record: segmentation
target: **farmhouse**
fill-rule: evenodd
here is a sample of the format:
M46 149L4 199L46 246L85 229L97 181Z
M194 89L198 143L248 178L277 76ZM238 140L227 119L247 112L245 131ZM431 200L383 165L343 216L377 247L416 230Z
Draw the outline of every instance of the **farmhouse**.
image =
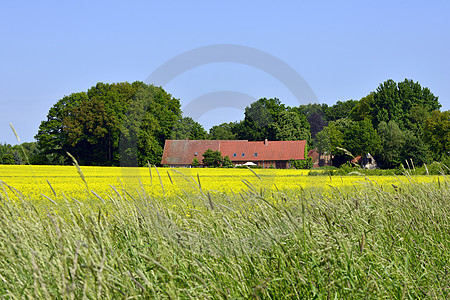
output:
M311 157L312 167L315 168L326 166L331 166L331 161L332 157L331 155L327 153L322 153L324 154L319 153L317 148L309 150L307 157Z
M371 154L369 153L364 156L358 156L350 161L355 164L359 164L362 168L367 169L375 169L377 168L377 164L375 160Z
M168 165L172 167L189 167L195 157L201 164L203 159L202 154L208 149L219 150L223 157L228 156L235 166L248 163L252 163L265 168L273 167L282 169L289 167L289 160L301 160L305 159L305 155L306 141L302 140L296 141L261 141L235 140L166 140L162 160L162 165Z

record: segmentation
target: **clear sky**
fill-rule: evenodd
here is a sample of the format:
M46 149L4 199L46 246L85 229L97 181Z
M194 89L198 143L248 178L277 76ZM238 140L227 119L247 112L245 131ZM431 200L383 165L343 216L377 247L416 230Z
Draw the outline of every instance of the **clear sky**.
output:
M185 52L209 45L226 44L250 47L266 53L284 62L300 75L314 92L319 102L332 104L339 100L358 99L366 95L387 79L402 81L406 78L417 81L438 96L444 110L450 110L450 1L444 1L181 1L44 1L3 1L0 10L0 142L17 143L8 123L12 122L23 141L33 141L41 121L45 119L50 107L65 95L86 90L100 82L145 81L159 66ZM253 98L276 97L288 105L298 105L298 101L287 86L272 75L242 62L218 62L196 67L178 76L163 87L185 106L198 97L210 93L229 91L248 95ZM237 108L221 108L217 107L196 118L207 130L211 125L243 119L243 111Z

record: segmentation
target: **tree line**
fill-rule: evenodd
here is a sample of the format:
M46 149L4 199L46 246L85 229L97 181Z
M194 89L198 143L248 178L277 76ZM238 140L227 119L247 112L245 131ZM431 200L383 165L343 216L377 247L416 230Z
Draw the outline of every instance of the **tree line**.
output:
M367 96L354 103L353 107L341 118L333 120L327 119L328 124L316 135L315 143L321 153L326 152L334 155L334 165L340 165L349 159L342 149L346 149L355 156L370 153L374 156L382 168L394 168L408 160L412 160L414 164L421 165L435 161L448 161L450 148L450 111L440 112L441 106L437 97L432 94L428 88L422 88L419 83L409 80L397 83L391 79L379 85L376 91L372 92Z
M422 88L418 82L407 80L398 83L388 79L375 90L359 100L339 101L333 105L315 103L293 107L286 106L278 99L262 98L246 107L243 120L214 126L207 132L200 124L189 117L183 116L180 101L161 88L141 82L108 84L99 83L85 92L74 93L61 99L49 109L46 120L42 121L35 137L36 142L13 146L0 143L0 164L23 164L28 162L32 164L69 164L67 152L71 153L83 165L122 166L141 166L147 163L160 164L165 139L215 139L220 140L243 139L253 141L268 140L307 140L309 148L317 148L319 152L333 155L333 165L339 166L349 160L344 148L355 156L371 153L383 168L393 168L410 158L418 165L435 161L448 160L450 148L450 111L441 112L438 97L434 96L428 88Z

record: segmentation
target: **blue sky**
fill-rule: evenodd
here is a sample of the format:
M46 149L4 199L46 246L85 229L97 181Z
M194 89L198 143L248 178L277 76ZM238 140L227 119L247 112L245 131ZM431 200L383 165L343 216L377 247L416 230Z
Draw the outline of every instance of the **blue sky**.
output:
M250 47L266 53L282 61L296 71L315 93L318 102L332 104L339 100L360 99L388 79L402 81L406 78L415 80L438 96L444 110L450 109L450 17L450 1L286 1L279 3L272 1L118 1L9 1L3 2L0 12L0 109L0 142L17 143L8 123L12 122L23 141L33 141L41 121L45 119L49 108L65 95L86 90L98 82L145 81L159 66L185 52L208 45L229 44ZM287 87L270 74L241 62L218 62L199 66L176 77L163 87L185 106L198 97L210 93L228 91L245 94L255 98L276 97L288 105L298 105L298 101ZM211 125L243 119L243 111L236 108L221 108L217 106L196 119L208 129Z

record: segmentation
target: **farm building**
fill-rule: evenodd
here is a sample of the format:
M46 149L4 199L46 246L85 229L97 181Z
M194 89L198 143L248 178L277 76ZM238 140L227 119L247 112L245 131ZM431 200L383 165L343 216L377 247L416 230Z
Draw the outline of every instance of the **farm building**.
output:
M325 166L329 166L333 165L331 163L332 156L331 155L326 153L322 154L319 153L317 149L317 148L309 150L309 151L307 156L310 157L313 165L313 168L316 168Z
M228 156L235 165L243 165L247 163L252 163L265 168L273 167L282 169L289 167L289 160L301 160L305 159L305 153L306 141L302 140L296 141L268 141L228 140L190 140L166 140L161 164L173 167L189 167L195 157L201 164L203 159L202 154L208 149L220 151L223 157Z
M351 160L351 162L355 164L359 164L362 168L367 169L375 169L377 168L377 164L375 160L371 154L369 153L364 156L358 156Z

